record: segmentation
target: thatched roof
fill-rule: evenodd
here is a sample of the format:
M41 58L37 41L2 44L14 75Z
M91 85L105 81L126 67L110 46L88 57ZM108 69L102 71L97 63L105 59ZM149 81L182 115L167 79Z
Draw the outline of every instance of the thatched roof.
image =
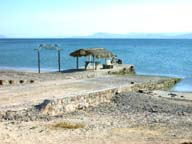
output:
M75 51L70 54L70 56L76 57L87 56L91 55L97 58L108 58L116 56L111 52L103 48L89 48L87 49L80 49Z

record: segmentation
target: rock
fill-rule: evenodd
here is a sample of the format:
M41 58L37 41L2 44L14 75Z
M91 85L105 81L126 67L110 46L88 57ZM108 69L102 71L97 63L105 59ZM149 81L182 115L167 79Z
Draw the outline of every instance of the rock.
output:
M5 115L5 113L4 112L0 112L0 120L3 119L4 119Z
M139 89L138 92L140 93L144 93L144 90Z
M13 111L7 111L4 117L6 120L14 120L15 118L15 112Z
M134 84L134 82L131 82L131 84Z
M67 104L69 105L65 106L65 110L66 112L70 112L75 111L76 108L75 107L73 104Z
M35 106L36 109L40 110L40 111L46 107L48 107L46 106L52 102L53 101L45 99L43 102L43 103L40 104Z
M172 97L176 97L177 95L178 94L171 93L167 94L170 95Z
M192 142L183 142L180 144L192 144Z
M77 108L78 110L82 110L88 107L90 105L87 103L79 103Z

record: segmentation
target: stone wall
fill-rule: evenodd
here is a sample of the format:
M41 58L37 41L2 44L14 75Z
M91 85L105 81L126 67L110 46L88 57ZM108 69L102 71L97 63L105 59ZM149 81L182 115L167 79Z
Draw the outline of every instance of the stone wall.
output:
M140 90L145 90L149 91L154 90L168 90L181 80L182 79L176 78L166 78L168 79L160 80L157 82L150 82L141 84L137 84L135 85L131 88L132 90L133 91L138 92Z
M114 95L121 92L128 92L132 91L139 92L155 90L165 90L176 84L179 80L180 79L169 78L167 79L161 80L157 82L150 82L142 84L139 84L125 85L121 87L117 88L108 89L100 91L96 91L85 95L81 95L73 97L67 97L58 99L46 100L45 100L40 104L28 109L17 111L1 111L0 114L0 120L19 120L23 121L36 120L44 118L46 119L50 116L54 116L59 115L66 112L71 112L77 110L83 109L90 106L95 106L103 102L110 102Z
M136 84L132 86L128 85L123 86L119 88L108 89L100 91L93 92L86 95L81 95L74 97L67 97L59 99L50 100L46 100L41 104L35 107L43 114L48 115L56 115L61 114L64 112L69 112L74 111L78 109L83 109L90 106L95 106L103 102L110 102L112 98L116 93L133 91L138 92L144 91L159 90L166 90L173 86L174 85L180 80L178 79L164 79L166 80L161 80L157 82L150 82L142 84Z
M41 104L35 107L43 114L46 115L56 115L61 114L64 112L70 112L74 111L78 109L83 109L90 106L95 106L103 102L110 102L113 96L117 91L117 89L109 89L107 90L99 91L87 94L88 95L81 95L74 97L69 97L58 99L50 100L46 100Z
M128 74L135 74L135 69L133 65L121 64L116 64L115 66L114 64L114 69L109 70L108 73L109 74L123 75Z

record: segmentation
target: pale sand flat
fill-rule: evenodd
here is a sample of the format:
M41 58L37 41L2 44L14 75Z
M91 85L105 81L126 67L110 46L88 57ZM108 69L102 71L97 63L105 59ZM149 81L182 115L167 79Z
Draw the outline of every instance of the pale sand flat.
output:
M153 91L154 96L166 98L173 99L184 100L188 100L192 101L192 93L178 92L170 92L172 91L168 92L170 91L154 90L156 91Z

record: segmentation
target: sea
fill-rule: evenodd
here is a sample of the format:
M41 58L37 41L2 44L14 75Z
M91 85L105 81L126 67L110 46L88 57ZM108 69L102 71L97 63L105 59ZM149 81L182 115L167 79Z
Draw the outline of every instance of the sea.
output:
M76 59L68 55L75 50L82 48L87 48L102 47L107 49L111 51L116 54L119 59L122 59L123 63L130 64L134 64L137 74L144 75L166 76L183 78L183 80L174 87L172 91L192 92L192 39L78 39L69 38L65 39L0 39L0 69L26 70L29 71L37 71L37 53L36 49L38 48L40 44L57 44L61 49L61 69L63 70L72 69L76 67ZM57 71L58 67L57 62L57 50L47 50L43 49L40 51L41 59L41 67L43 71ZM85 59L83 56L80 60L80 66L84 66Z

